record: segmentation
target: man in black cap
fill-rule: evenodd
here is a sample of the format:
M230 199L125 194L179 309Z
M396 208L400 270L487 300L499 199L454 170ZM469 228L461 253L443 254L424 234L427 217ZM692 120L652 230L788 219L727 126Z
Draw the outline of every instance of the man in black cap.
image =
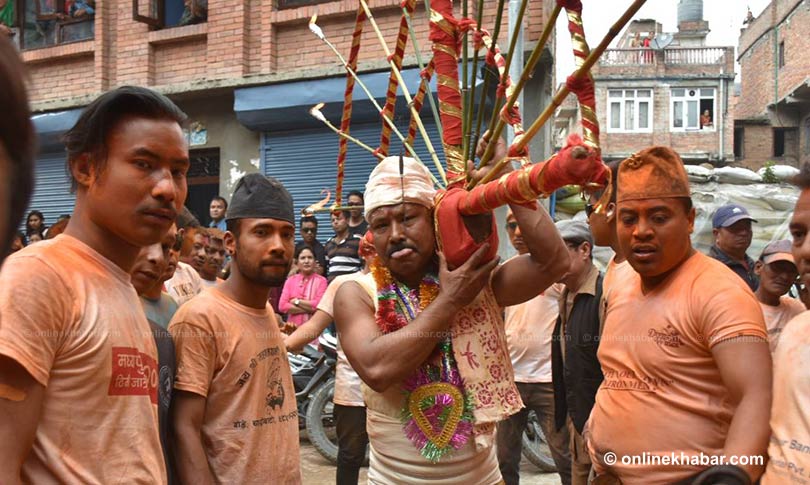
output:
M292 197L279 181L256 174L248 174L237 185L226 215L228 231L225 235L225 246L232 257L231 276L220 285L206 289L177 312L170 325L177 351L176 399L172 414L175 425L177 467L182 483L248 483L266 479L281 484L300 483L297 405L287 355L276 317L268 302L271 287L282 285L291 265L295 233Z
M715 213L712 220L714 243L710 250L709 256L723 263L742 278L752 291L756 291L760 280L754 270L755 261L745 253L751 245L753 235L752 222L757 222L744 207L736 204L728 204L719 208Z

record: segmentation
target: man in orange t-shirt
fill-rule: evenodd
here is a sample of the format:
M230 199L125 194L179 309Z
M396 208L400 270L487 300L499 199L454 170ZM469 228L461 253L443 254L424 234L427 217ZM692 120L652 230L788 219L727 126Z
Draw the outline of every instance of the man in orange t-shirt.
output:
M76 207L64 234L20 251L7 260L0 275L0 436L0 483L128 483L159 484L167 481L158 430L158 357L155 342L129 274L142 246L158 243L171 227L187 195L188 148L181 126L186 117L169 99L145 88L123 87L100 96L87 107L66 137L69 170L76 190Z
M807 311L801 300L786 295L796 281L799 274L791 249L791 240L779 240L770 243L764 248L759 260L755 263L754 270L759 278L759 285L755 293L762 309L769 336L770 347L772 354L777 347L782 330L789 321L800 313Z
M785 327L773 355L774 363L774 380L770 427L772 432L768 451L769 459L766 470L761 480L761 485L807 484L810 471L810 386L810 312L804 312L793 318ZM810 165L805 163L794 181L801 190L789 227L793 239L792 253L802 281L807 282L810 275L810 192Z
M624 276L613 284L598 356L604 375L586 431L596 472L616 477L626 484L657 484L690 483L700 474L712 485L733 476L742 483L759 478L765 461L728 467L712 466L721 458L764 456L769 433L767 420L771 394L771 366L763 315L752 292L739 283L738 277L721 263L693 250L690 240L696 214L690 199L688 180L679 155L667 147L650 147L622 162L619 169L617 237L622 250L635 272ZM702 464L700 454L710 461Z
M169 327L175 343L177 358L176 392L172 417L175 425L177 469L182 483L197 484L221 483L234 484L252 483L297 484L301 483L297 404L285 346L274 311L268 302L270 288L282 284L291 266L295 232L292 198L280 182L257 174L249 174L239 180L226 215L228 231L225 235L225 245L232 257L231 274L223 283L205 290L178 310Z
M611 185L605 189L591 193L585 209L588 225L590 226L594 245L611 248L615 254L610 260L605 271L603 283L602 301L600 304L604 310L611 286L615 278L622 278L615 275L633 271L620 249L616 232L617 216L616 195L617 197L618 171L619 162L615 161L607 164L611 171ZM600 207L600 201L604 195L604 190L609 190L610 194L606 203Z

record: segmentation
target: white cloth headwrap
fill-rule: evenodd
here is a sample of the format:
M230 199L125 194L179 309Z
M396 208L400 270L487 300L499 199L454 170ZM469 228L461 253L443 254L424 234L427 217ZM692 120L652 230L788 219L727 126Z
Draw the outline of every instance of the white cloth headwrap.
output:
M429 208L433 208L435 191L428 168L414 159L407 157L402 157L404 166L403 177L400 176L399 156L389 156L380 161L370 175L366 187L364 198L364 213L366 220L375 209L385 206L399 204L404 202L419 204Z

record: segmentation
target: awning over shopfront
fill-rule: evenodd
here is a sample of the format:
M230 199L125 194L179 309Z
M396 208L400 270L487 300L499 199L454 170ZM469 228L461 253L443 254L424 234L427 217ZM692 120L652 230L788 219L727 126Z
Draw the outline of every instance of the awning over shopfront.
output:
M77 122L83 108L38 114L31 117L37 133L40 153L62 152L64 150L61 136Z
M307 110L319 103L325 103L322 113L334 124L338 125L341 118L346 80L342 76L336 77L298 81L246 88L236 89L234 107L238 120L249 129L261 131L300 129L322 127L322 123L310 116ZM355 84L352 118L353 122L365 122L379 120L379 114L360 86ZM384 104L389 78L389 71L359 75L362 81L376 98L380 105ZM414 95L420 83L420 69L403 69L402 76L410 93ZM400 98L397 103L396 117L409 117L407 105L402 98L400 89ZM429 101L425 99L425 103L420 113L423 118L432 117ZM435 75L431 82L431 91L436 92ZM479 77L477 85L483 83Z

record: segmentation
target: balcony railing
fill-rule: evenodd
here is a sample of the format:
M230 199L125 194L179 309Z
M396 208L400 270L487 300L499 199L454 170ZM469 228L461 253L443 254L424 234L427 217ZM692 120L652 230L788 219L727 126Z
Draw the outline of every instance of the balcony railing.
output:
M701 47L685 48L676 47L657 50L647 48L617 49L607 49L599 60L600 66L656 65L662 63L668 65L706 65L725 64L727 55L733 55L732 48L720 47Z

